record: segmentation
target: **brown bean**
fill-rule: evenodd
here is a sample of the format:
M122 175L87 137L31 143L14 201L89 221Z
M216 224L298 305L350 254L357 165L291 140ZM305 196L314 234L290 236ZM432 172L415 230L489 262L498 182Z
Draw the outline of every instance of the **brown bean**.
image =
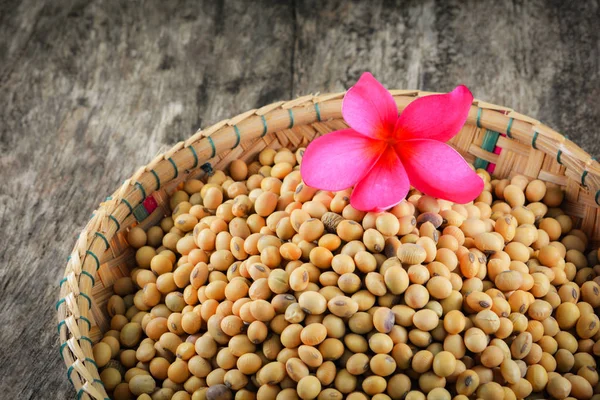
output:
M323 362L323 358L320 352L314 347L305 345L301 345L298 349L298 353L299 357L307 366L315 368L320 366Z
M492 300L488 294L481 292L470 292L465 298L467 304L473 311L477 312L491 308L493 304Z
M500 366L501 373L503 377L508 383L513 384L518 383L521 378L520 373L518 366L515 361L508 358L505 358L502 362Z
M298 299L298 302L303 311L309 314L313 314L318 315L324 313L327 308L327 302L325 298L320 294L316 292L312 292L303 292Z
M373 324L376 329L380 332L385 333L389 333L392 329L394 325L395 321L395 316L391 309L384 307L379 307L373 315Z
M549 380L546 388L548 392L553 398L560 399L564 399L568 397L571 392L572 385L570 381L565 378L560 376L556 376Z
M488 341L488 337L481 329L477 328L470 328L465 332L464 341L465 345L470 351L474 352L479 353L483 351L487 345Z
M565 376L567 380L571 383L571 388L570 395L575 398L580 399L590 399L593 395L593 389L590 383L584 378L580 376L576 375L568 375L570 376Z
M437 326L439 322L439 318L437 314L433 311L428 309L424 309L416 312L413 316L413 322L414 326L421 330L425 331L429 331L433 330Z
M530 353L532 345L532 335L528 332L523 332L517 336L510 346L511 350L512 357L516 359L522 359Z
M515 271L504 271L497 275L494 282L497 288L502 291L511 291L519 289L519 288L523 282L523 277L521 272Z
M384 277L384 281L386 286L389 291L395 295L401 294L405 292L409 285L409 278L407 272L400 266L392 266L385 271Z
M346 318L350 317L358 311L358 303L352 299L345 296L337 296L328 301L328 308L330 312L337 316L341 317Z
M307 366L303 362L303 361L298 358L291 358L286 362L285 366L288 376L296 382L299 382L303 378L309 375L309 370Z
M476 391L479 386L480 379L478 375L475 371L471 370L466 370L458 376L456 384L456 391L460 394L466 396L471 396Z

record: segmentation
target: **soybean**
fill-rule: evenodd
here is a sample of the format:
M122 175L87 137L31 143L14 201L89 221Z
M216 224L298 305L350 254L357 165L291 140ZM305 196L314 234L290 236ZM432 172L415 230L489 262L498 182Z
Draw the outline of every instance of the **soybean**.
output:
M600 284L597 251L588 252L589 239L559 207L564 195L559 187L519 175L498 181L481 169L476 172L484 182L484 190L472 204L455 204L411 190L407 199L387 210L366 212L353 208L351 188L335 192L317 190L302 180L300 167L305 148L298 151L263 149L255 162L232 161L227 172L217 171L205 180L189 179L170 198L171 214L147 230L138 225L127 232L127 242L135 249L135 267L130 276L118 279L106 303L111 329L92 351L104 384L115 398L224 399L278 398L325 399L449 399L452 392L457 400L469 398L524 398L535 392L555 398L592 398L599 381L594 355L600 355L600 320L594 310L600 306Z

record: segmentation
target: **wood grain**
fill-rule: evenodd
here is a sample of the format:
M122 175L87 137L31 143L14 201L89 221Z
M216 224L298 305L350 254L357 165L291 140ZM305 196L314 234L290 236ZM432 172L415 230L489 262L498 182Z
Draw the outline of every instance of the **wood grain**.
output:
M185 138L198 128L261 105L310 93L344 90L368 69L388 87L445 91L465 82L478 98L508 106L539 119L567 135L591 154L600 155L597 127L600 123L600 31L600 8L597 1L381 1L156 1L13 0L0 3L0 242L0 398L30 399L75 397L58 352L54 306L67 255L95 205L163 147Z

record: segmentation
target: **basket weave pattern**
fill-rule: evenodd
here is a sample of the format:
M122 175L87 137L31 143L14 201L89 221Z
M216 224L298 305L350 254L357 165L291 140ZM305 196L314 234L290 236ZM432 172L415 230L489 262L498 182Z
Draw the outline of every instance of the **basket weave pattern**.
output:
M341 116L342 93L314 96L304 96L288 102L280 102L249 111L199 131L139 169L94 212L93 216L81 233L71 254L60 287L60 297L56 306L59 321L60 351L67 367L67 375L77 391L77 399L108 399L92 354L92 345L108 330L109 320L106 314L106 303L113 293L112 286L118 278L129 275L129 268L134 265L135 253L126 242L127 229L136 225L146 229L158 223L165 214L170 214L168 197L184 179L202 177L208 168L225 169L232 160L239 159L250 161L264 148L301 148L318 136L347 127ZM492 169L494 177L503 178L521 174L558 185L565 191L564 211L573 217L576 225L590 236L592 245L597 248L600 240L600 164L571 141L538 121L507 108L474 100L465 127L449 143L476 167ZM415 98L432 93L419 91L393 90L392 94L401 112Z

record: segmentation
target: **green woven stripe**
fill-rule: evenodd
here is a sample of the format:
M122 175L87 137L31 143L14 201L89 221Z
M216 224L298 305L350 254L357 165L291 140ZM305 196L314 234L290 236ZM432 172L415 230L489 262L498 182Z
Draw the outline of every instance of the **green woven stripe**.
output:
M68 368L67 372L67 376L70 383L73 384L73 382L71 378L71 373L72 373L74 369L73 365L72 365ZM78 394L78 398L80 398L79 392ZM80 389L81 392L84 389Z
M489 152L493 152L496 146L500 134L497 132L489 130L486 130L481 148ZM475 161L474 165L476 169L481 168L485 169L489 166L489 162L478 157Z
M489 152L493 152L496 146L499 136L500 136L498 132L493 131L489 130L486 130L486 131L482 145L482 148Z
M167 160L170 162L174 169L175 174L173 179L174 179L178 177L178 169L176 164L171 157Z
M86 253L87 254L91 255L95 260L97 265L96 267L96 271L100 268L100 264L99 259L94 253L89 250L87 250Z
M261 137L264 137L267 133L268 130L267 125L266 119L264 115L261 115L261 120L263 124L263 131Z
M86 271L82 271L82 275L88 276L91 279L92 283L92 287L95 286L95 280L93 276L88 272Z
M145 198L146 200L146 193L144 188L143 185L140 184L142 183L136 182L135 185L142 193L142 202Z
M562 150L559 149L557 152L557 161L560 165L564 165L563 164L561 160ZM565 139L568 140L569 140L569 137L566 135L564 135Z
M98 368L98 367L96 363L93 359L89 358L85 358L85 361L88 362L92 363L96 368L97 370Z
M149 213L143 205L142 203L135 208L133 212L134 216L138 222L140 222L146 219L149 215Z
M474 165L475 169L485 169L488 167L489 163L489 162L485 160L480 158L476 158Z
M213 140L209 135L207 138L210 144L212 149L212 153L210 157L211 158L215 157L216 155L216 147Z
M315 110L317 118L318 121L321 122L321 117L319 105L318 103L314 103Z
M59 336L60 335L60 331L62 327L66 324L65 320L63 320L59 322L57 328ZM61 354L62 352L62 345L61 347ZM63 343L66 344L66 343L67 342Z
M482 109L480 108L478 108L478 111L476 121L476 125L478 128L482 128L481 127L480 121L482 113Z
M512 139L513 138L511 133L511 129L513 124L514 118L510 118L508 123L506 131L507 137Z
M288 109L289 116L290 120L290 124L288 128L289 129L291 129L294 125L294 116L292 110L293 109Z
M195 169L198 165L199 162L197 154L195 150L191 144L188 148L189 148L192 153L193 156L195 161L194 166L193 164L192 169Z
M83 387L79 389L77 393L77 398L78 400L82 398L84 391ZM93 383L99 383L103 385L102 381L98 380L99 379L94 379ZM110 398L104 398L104 400L110 400Z
M153 170L149 171L152 173L156 181L157 188L155 189L158 190L159 190L161 186L160 178L159 177L157 173Z
M596 193L595 197L595 201L599 206L600 204L600 191L599 189Z
M109 219L114 220L112 221L116 224L117 228L117 231L121 230L120 229L120 224L116 218L111 214L109 217Z
M587 187L586 183L585 185L585 180L588 174L588 171L586 170L584 170L581 177L581 185L585 187ZM596 161L596 158L592 157L591 159L595 161Z
M59 350L61 356L64 360L64 356L63 353L64 349L67 345L67 342L63 342L65 343L62 343ZM93 344L90 338L85 336L81 336L80 340L85 340L89 342L92 347L93 345ZM68 374L68 379L71 380L70 377L71 371L72 373L73 366L72 366L68 369L67 376ZM97 367L96 363L92 360L86 357L86 361L90 361L93 362L96 367L97 369Z
M71 384L73 384L73 382L71 378L71 375L74 370L74 366L72 365L68 367L67 373L67 377ZM92 359L86 358L85 361L92 361L98 370L97 365ZM80 398L81 394L79 393L83 393L83 388L81 388L78 392L78 398ZM61 353L62 355L62 350Z
M133 211L133 208L129 202L125 199L123 197L122 201L129 209L130 212L129 213L130 215Z
M99 232L95 232L95 235L99 237L104 241L107 250L110 246L108 241L104 235L103 234Z
M239 129L236 124L235 126L233 127L237 138L236 143L234 145L231 149L232 149L236 148L239 144L241 140L241 137Z
M83 396L83 392L84 392L83 388L80 388L77 393L77 399L79 400ZM103 385L103 384L100 380L94 379L94 383L99 383ZM104 398L104 400L110 400L110 398ZM99 382L96 382L97 381Z
M64 360L64 356L63 353L64 349L67 345L67 342L65 342L61 344L59 350L60 354L62 359ZM59 333L60 335L60 331L59 329Z
M88 330L91 330L91 322L86 318L82 316L76 319L82 320L87 323L88 327ZM63 320L59 322L58 326L57 327L59 335L60 333L60 329L67 323L65 322L67 321Z
M536 142L538 137L538 133L536 130L533 135L532 142L531 144L533 148L537 150Z
M87 323L88 327L88 330L91 330L91 322L86 318L82 316L81 316L77 319L82 320Z
M59 283L59 287L63 287L62 286L67 280L66 276L65 278L61 279Z
M212 176L213 174L213 170L212 166L209 162L202 164L201 168L207 175Z
M88 302L88 306L90 306L87 308L91 309L92 305L92 302L89 296L83 293L80 293L80 296L84 297Z
M58 307L59 308L61 304L65 302L65 300L66 299L62 298L58 300L55 306L56 311L58 311Z

